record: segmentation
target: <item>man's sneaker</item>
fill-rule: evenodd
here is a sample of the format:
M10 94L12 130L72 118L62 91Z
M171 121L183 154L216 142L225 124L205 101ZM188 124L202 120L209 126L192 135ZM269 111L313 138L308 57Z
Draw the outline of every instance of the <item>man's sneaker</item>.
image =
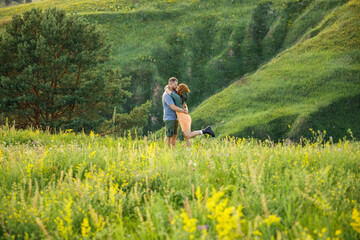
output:
M204 134L208 134L212 136L213 137L215 137L215 135L213 131L209 125L208 127L207 127L203 130L202 130Z

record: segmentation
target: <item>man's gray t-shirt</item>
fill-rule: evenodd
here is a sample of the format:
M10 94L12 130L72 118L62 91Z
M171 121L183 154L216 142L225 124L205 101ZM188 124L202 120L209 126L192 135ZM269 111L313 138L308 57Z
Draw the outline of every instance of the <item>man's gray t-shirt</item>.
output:
M169 120L177 120L176 112L172 110L169 106L173 104L175 104L171 96L165 92L164 93L162 97L163 111L163 119L164 121Z

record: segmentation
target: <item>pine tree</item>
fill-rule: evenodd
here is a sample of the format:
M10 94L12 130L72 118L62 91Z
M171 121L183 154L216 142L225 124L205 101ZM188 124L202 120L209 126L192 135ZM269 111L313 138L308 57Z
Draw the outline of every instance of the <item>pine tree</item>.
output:
M131 95L125 89L129 84L129 79L122 78L117 71L105 68L104 64L109 57L110 46L107 42L104 32L96 26L89 23L83 18L77 15L68 15L63 11L54 8L45 10L37 9L32 9L21 16L16 14L12 19L11 23L7 26L5 34L0 39L0 113L16 121L17 126L24 127L31 125L42 127L48 126L55 127L73 128L78 130L93 128L103 120L107 112L111 115L114 105L122 102Z

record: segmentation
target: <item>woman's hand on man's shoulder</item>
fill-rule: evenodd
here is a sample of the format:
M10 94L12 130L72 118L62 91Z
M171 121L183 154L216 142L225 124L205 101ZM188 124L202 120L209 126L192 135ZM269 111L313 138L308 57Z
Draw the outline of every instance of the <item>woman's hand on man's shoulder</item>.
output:
M166 85L164 89L167 94L171 95L171 92L168 85Z

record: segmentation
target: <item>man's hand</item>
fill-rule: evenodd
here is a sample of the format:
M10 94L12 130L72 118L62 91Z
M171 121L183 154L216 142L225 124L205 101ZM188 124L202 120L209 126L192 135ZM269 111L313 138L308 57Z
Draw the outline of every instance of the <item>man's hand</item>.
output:
M186 108L182 108L178 107L174 104L172 104L169 106L173 111L177 112L184 113L188 114L188 109Z

